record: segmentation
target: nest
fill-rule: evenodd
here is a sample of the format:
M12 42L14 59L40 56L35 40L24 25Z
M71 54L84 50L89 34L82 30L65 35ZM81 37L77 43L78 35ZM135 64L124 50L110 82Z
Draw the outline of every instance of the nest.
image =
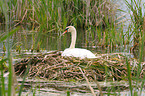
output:
M94 59L83 59L71 57L62 57L60 52L58 51L54 51L52 52L47 53L49 54L40 55L36 55L30 58L26 58L22 60L14 65L16 74L20 76L24 76L24 72L25 74L27 69L28 71L28 75L26 75L30 78L37 77L42 78L46 78L50 80L67 80L65 81L74 80L78 80L80 81L85 80L83 73L89 80L97 80L102 81L107 79L108 80L127 80L128 71L127 70L127 62L128 62L131 72L132 76L136 76L137 72L137 64L136 60L128 57L122 53L102 54L99 55L98 58ZM144 72L144 70L143 72L144 66L142 66L142 71L140 75L142 78Z

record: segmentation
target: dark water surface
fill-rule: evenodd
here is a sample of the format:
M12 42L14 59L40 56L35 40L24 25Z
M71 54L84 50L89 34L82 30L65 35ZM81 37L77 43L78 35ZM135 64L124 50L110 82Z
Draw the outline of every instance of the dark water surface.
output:
M33 50L35 53L38 49L43 51L45 50L48 51L57 50L62 51L70 46L71 40L71 34L69 33L65 34L62 36L63 31L59 33L54 32L42 33L38 36L39 32L27 30L18 30L12 37L11 35L10 45L12 49L14 52L19 50L21 54L22 49L29 52ZM84 48L90 50L94 53L109 53L122 52L133 53L129 51L131 50L130 49L133 45L118 46L114 47L110 47L110 46L103 48L97 44L97 42L95 43L91 41L86 41L85 30L81 29L77 29L77 35L76 48ZM0 51L2 54L3 44L6 48L6 41L0 43ZM135 54L136 56L134 57L138 57L138 55L139 51L136 51L137 54ZM1 29L0 34L3 34L4 32L4 30L2 30ZM144 58L143 56L144 60L145 60L145 55ZM1 54L0 54L1 56L3 55Z

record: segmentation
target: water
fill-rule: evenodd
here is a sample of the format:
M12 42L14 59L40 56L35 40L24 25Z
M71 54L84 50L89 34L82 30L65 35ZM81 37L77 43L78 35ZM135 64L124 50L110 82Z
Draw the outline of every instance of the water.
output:
M66 96L68 90L69 91L70 91L71 96L92 96L92 94L89 88L87 83L85 82L73 82L57 81L42 80L28 79L27 79L24 84L26 86L24 90L26 91L22 93L22 96L26 96L27 95L32 96L33 94L37 94L38 96L42 95L43 96ZM107 93L107 92L113 95L118 96L130 96L130 91L128 89L128 85L126 81L122 81L118 82L99 82L99 83L102 88L102 93L104 93L104 95L103 96L108 96ZM90 82L90 84L94 90L95 94L98 96L99 92L98 88L96 83L92 82ZM145 95L145 91L143 89L141 96L143 96ZM22 81L22 79L18 79L18 81ZM36 85L38 86L37 88L35 87ZM105 94L106 92L106 95Z
M69 47L71 42L70 43L71 39L71 35L70 33L66 34L63 36L61 36L54 32L51 33L41 34L39 43L40 47L40 50L49 50L47 51L56 50L64 50L64 49ZM16 48L17 50L19 46L21 50L28 50L28 51L32 49L34 45L34 50L36 50L38 45L37 40L38 38L37 33L39 32L34 32L27 30L20 30L14 34L11 38L10 42L12 49L16 50ZM83 29L82 31L78 30L77 40L76 43L76 47L79 48L83 48L85 45L85 37ZM1 43L0 42L0 46L2 46L3 46L3 43ZM2 47L0 48L0 52L2 52ZM5 45L7 43L4 43ZM7 41L3 41L5 42ZM1 32L2 34L2 31Z
M62 51L67 48L69 48L71 41L71 35L72 34L68 33L63 36L59 35L58 34L54 32L53 34L53 32L51 33L41 34L39 44L40 45L39 49L41 50L45 50L49 51L54 50L58 50ZM27 30L20 30L14 34L11 38L10 43L10 45L14 51L18 49L29 51L33 49L31 48L33 48L35 52L38 46L38 41L37 43L38 35L37 37L38 32L34 32ZM92 43L87 43L87 46L86 43L85 38L85 34L84 30L77 30L77 35L76 48L85 48L90 50L94 52L94 53L98 52L103 53L109 52L107 53L114 52L118 52L125 49L126 52L129 51L128 49L122 46L115 48L110 51L109 48L106 48L105 51L102 47L95 45L90 44ZM3 45L3 43L0 43L0 46L4 46ZM0 52L2 52L2 47L0 48ZM4 43L5 45L6 47L6 43ZM6 42L5 40L4 42Z

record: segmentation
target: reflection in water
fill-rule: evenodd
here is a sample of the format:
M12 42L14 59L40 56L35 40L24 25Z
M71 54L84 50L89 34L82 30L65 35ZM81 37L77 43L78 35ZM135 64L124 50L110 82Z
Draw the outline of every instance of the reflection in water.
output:
M63 49L68 48L71 40L71 37L69 33L64 35L65 36L61 36L61 37L56 33L50 32L52 33L41 34L39 43L40 45L40 49L45 50L65 50ZM12 38L13 38L12 40L12 42L13 40L12 45L17 45L22 44L21 47L21 49L25 50L29 50L33 47L32 46L36 47L33 49L36 49L37 45L37 37L38 39L37 33L39 32L34 32L26 31L22 30L24 31L16 32L18 33L14 34ZM77 37L78 36L76 44L76 47L80 47L80 49L83 45L84 47L84 36L85 38L83 31L80 32L79 30ZM16 48L16 46L13 47Z
M37 42L38 36L38 32L32 32L27 30L23 30L21 31L20 29L20 31L14 34L11 39L11 45L14 50L17 50L19 48L22 50L28 50L30 51L33 47L33 50L36 50L39 42L40 47L40 50L45 50L49 51L54 50L60 50L60 51L65 49L68 48L69 48L71 40L71 35L72 34L68 33L63 36L61 36L56 33L51 32L44 34L40 34L41 36L40 35L40 40L41 41ZM76 30L78 30L76 45L77 48L85 48L90 50L95 53L103 53L120 52L129 52L130 46L126 45L126 46L115 47L110 49L110 47L109 46L105 48L100 47L102 46L94 45L90 43L85 44L86 42L85 37L86 37L84 32L86 31L78 29ZM137 56L136 53L138 53L138 50L135 54L135 50L134 52L134 55ZM4 44L0 43L1 46L4 46L2 45ZM0 52L2 52L2 49L0 49ZM143 59L145 57L144 55Z
M65 34L65 35L60 37L57 33L53 33L54 32L50 33L44 34L39 34L41 35L40 38L39 42L40 46L40 50L49 50L47 51L54 50L64 50L65 48L69 48L71 40L71 34L69 33ZM14 48L15 50L16 46L21 45L21 49L24 50L30 50L34 45L34 50L36 50L38 42L37 41L38 38L37 33L39 32L24 31L21 31L17 32L17 33L13 35L12 40L12 45L17 45L12 47ZM76 47L78 48L82 48L86 47L87 49L92 50L95 52L97 52L99 50L103 50L103 48L99 47L97 46L99 45L94 45L90 43L85 40L85 35L83 30L79 30L77 36ZM109 51L108 48L106 48L107 52ZM84 43L88 42L87 43L87 44ZM115 51L114 48L113 51ZM117 51L119 51L118 48Z
M54 50L59 50L61 51L67 48L69 48L71 40L71 35L72 34L68 33L63 36L60 35L60 34L53 32L51 32L40 34L40 38L38 41L38 32L34 32L27 30L20 30L14 34L11 39L10 46L11 44L12 49L17 50L29 50L29 51L33 49L35 52L39 43L40 46L40 50L45 50L49 51ZM91 43L87 41L86 40L85 31L80 29L76 29L78 30L77 33L76 47L79 48L84 48L89 50L93 52L94 53L104 53L121 52L132 52L135 56L137 59L138 57L139 50L135 49L139 47L135 47L133 51L130 51L130 45L121 46L111 47L102 48L101 46L95 45ZM143 59L145 62L145 51L143 53ZM2 52L2 47L0 48L0 52ZM0 45L1 46L3 46L3 41ZM3 31L4 30L0 31L2 33ZM95 44L97 44L96 42ZM145 49L145 47L143 48ZM5 44L6 46L6 43Z

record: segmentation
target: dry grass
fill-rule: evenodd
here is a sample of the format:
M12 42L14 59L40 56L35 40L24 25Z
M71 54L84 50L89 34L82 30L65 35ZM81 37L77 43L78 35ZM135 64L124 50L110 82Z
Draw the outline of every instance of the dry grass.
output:
M99 55L97 59L92 60L86 59L82 59L71 57L69 57L65 58L60 55L61 54L59 51L55 51L53 52L48 54L42 55L32 56L34 57L30 58L23 59L15 65L15 71L17 75L23 76L24 73L29 63L30 62L31 62L30 65L29 73L28 77L32 78L33 77L47 78L50 80L63 80L67 81L72 80L77 80L81 81L85 80L81 71L80 72L80 67L84 72L85 76L90 80L97 80L101 81L106 80L127 80L127 74L128 76L127 69L126 58L128 58L131 69L131 72L132 76L136 76L137 70L137 66L138 62L134 59L129 57L129 54L125 53L121 53L103 54ZM142 68L142 74L141 72L140 77L143 77L144 71L143 73L144 68L144 64Z

